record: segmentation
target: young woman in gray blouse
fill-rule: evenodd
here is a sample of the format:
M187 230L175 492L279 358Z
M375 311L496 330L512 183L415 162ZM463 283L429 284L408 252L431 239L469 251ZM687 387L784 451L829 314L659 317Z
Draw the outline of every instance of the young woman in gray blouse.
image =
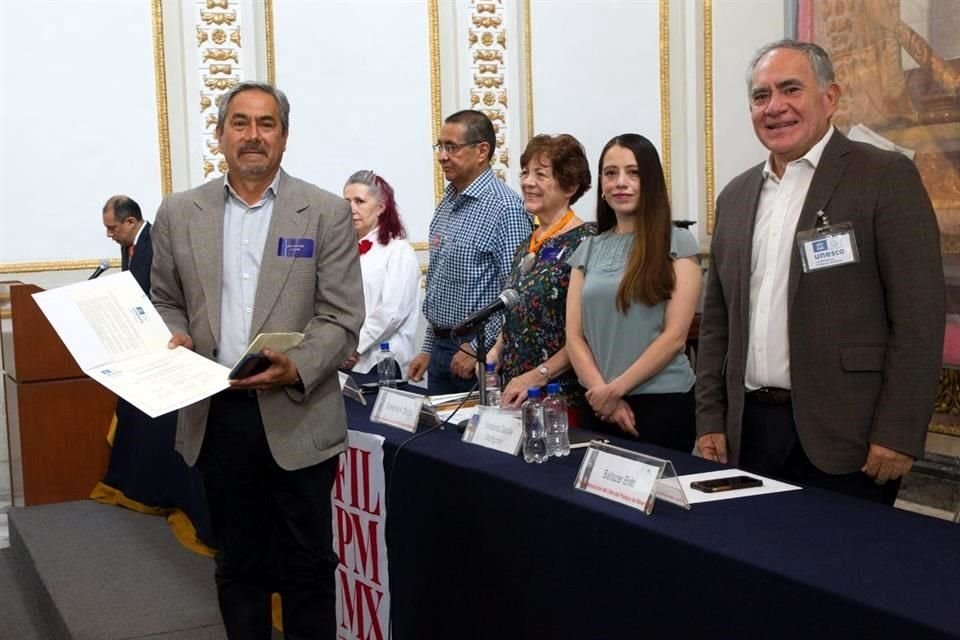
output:
M623 133L609 141L601 153L597 210L598 236L585 239L568 262L573 268L568 292L566 337L568 353L595 416L591 428L613 432L689 453L695 441L694 373L684 351L688 332L699 299L702 279L696 238L687 230L674 227L661 163L655 147L644 136Z

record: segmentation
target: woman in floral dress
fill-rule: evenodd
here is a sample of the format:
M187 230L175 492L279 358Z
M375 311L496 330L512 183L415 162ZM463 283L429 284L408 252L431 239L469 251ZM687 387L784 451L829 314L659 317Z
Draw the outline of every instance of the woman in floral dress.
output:
M512 271L506 284L519 292L519 302L506 313L502 331L487 360L498 364L505 383L501 400L502 407L518 407L526 398L528 388L545 386L549 382L558 382L571 407L584 406L584 391L578 383L565 348L566 295L571 269L567 261L584 238L595 233L594 225L584 223L570 207L590 188L591 178L588 161L582 146L573 136L563 134L555 136L539 135L532 139L521 157L521 186L526 210L538 218L539 224L526 242L521 243L514 257Z

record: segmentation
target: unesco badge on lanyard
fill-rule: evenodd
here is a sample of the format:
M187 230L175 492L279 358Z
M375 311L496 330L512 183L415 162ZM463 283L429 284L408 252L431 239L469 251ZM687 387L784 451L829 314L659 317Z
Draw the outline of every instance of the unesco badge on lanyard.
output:
M796 239L802 262L804 274L859 262L859 255L854 231L852 223L843 223L831 225L827 216L823 211L818 211L816 228L797 233Z

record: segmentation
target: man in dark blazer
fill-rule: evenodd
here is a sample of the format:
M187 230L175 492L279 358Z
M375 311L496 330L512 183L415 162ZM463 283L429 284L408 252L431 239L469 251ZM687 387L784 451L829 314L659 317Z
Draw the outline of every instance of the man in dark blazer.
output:
M121 266L124 271L129 270L145 293L150 293L150 279L153 251L150 235L150 223L143 219L139 205L130 197L123 195L115 195L106 201L102 211L103 223L108 237L121 245Z
M340 453L346 449L346 417L336 369L356 348L364 315L363 292L350 206L340 197L290 176L280 169L289 128L289 104L283 93L266 83L241 82L221 97L216 132L229 169L228 176L163 200L154 223L153 302L173 334L170 347L181 345L231 367L258 332L303 332L304 341L284 354L265 350L270 366L263 372L233 382L230 389L180 410L176 447L188 464L198 466L203 476L213 530L219 544L215 572L221 612L229 639L267 639L271 637L271 592L281 593L284 635L291 638L336 638L334 571L338 562L332 546L331 490Z
M937 386L944 327L944 286L937 221L915 165L903 155L848 140L829 123L840 94L828 55L815 44L781 41L762 48L749 66L749 99L755 133L770 153L768 160L733 179L719 196L699 344L697 395L698 449L704 457L784 479L892 504L901 478L922 453Z
M116 410L116 426L108 468L103 480L105 485L122 493L124 497L147 507L185 507L179 499L189 491L191 480L189 470L174 449L177 415L173 413L152 419L122 398L118 398ZM149 223L143 219L138 203L126 195L115 195L108 199L102 210L103 223L108 237L121 245L121 270L129 270L145 293L149 295L153 254ZM194 524L201 528L201 524L194 520Z

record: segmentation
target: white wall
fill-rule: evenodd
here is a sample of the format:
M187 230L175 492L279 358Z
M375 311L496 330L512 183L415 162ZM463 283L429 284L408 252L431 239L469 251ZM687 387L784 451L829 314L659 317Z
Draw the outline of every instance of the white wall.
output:
M117 248L103 236L99 216L103 201L113 193L126 192L138 200L151 219L161 196L150 7L149 0L55 0L48 2L2 0L0 6L0 263L114 257ZM276 81L292 100L292 130L284 166L294 174L339 193L346 176L360 168L374 168L394 185L412 241L425 242L434 205L428 17L426 0L276 0L273 4ZM603 143L624 130L643 133L661 148L659 2L655 0L530 0L534 133L571 132L585 144L593 171ZM772 0L713 0L714 189L718 192L730 178L765 157L749 123L743 69L757 46L784 35L784 3ZM671 1L671 101L673 193L677 217L704 219L703 93L701 51L703 36L702 7L697 3ZM198 107L178 76L195 70L177 52L197 49L193 27L169 0L164 3L168 58L167 81L175 165L185 164L176 123ZM467 79L463 70L466 0L440 0L444 113L463 107ZM511 122L511 182L526 138L523 69L522 2L509 0L507 24ZM261 32L263 16L244 0L244 28ZM256 59L257 75L263 75L259 38L244 37L244 46ZM577 204L580 214L592 219L595 187ZM183 188L189 168L173 166L176 188Z
M430 90L430 60L426 1L389 0L305 2L290 0L274 1L277 84L291 100L291 129L284 165L290 173L339 194L348 175L359 169L373 169L394 187L399 208L412 242L427 241L429 222L434 210L433 167Z
M746 68L755 51L765 44L785 37L783 3L766 0L714 0L713 5L713 48L714 144L715 196L733 178L767 157L767 152L757 140L750 120L746 80Z
M656 0L569 0L531 0L532 87L534 98L534 133L569 133L579 139L586 149L593 176L593 186L575 206L579 216L594 219L596 195L596 170L600 152L610 138L623 132L636 132L645 136L661 149L660 108L659 8Z
M125 193L137 200L151 219L161 194L150 7L149 1L117 2L86 0L43 2L4 0L0 5L0 261L9 262L110 257L118 256L117 246L105 237L101 219L102 204L112 194Z

